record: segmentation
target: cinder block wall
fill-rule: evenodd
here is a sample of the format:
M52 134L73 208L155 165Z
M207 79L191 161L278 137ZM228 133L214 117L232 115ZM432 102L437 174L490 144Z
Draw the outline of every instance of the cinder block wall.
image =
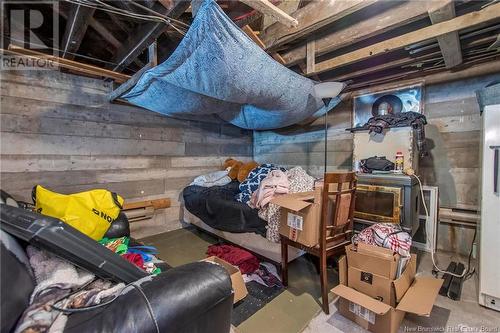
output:
M138 238L167 231L181 227L179 220L182 216L179 199L180 192L195 176L218 169L227 156L251 160L253 152L251 131L242 130L230 125L173 119L135 107L107 103L106 96L112 86L104 81L59 72L39 71L3 71L1 77L1 188L22 200L31 201L31 189L36 183L62 193L71 193L96 188L105 188L115 192L130 200L143 200L167 196L172 199L173 207L158 212L152 220L132 223L132 235Z

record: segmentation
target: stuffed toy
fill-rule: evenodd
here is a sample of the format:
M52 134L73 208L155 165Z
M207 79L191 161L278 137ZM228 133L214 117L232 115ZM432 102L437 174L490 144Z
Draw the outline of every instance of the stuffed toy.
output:
M236 180L238 178L239 168L244 164L240 161L235 160L235 159L230 158L226 160L223 165L223 169L228 169L229 167L229 171L228 175L232 180Z
M260 165L256 162L254 161L250 161L252 162L245 163L239 167L239 171L237 177L237 179L240 183L244 181L247 177L250 172L254 169Z
M233 166L237 161L232 158L229 158L225 160L223 166L222 165L223 170L227 170L226 169Z

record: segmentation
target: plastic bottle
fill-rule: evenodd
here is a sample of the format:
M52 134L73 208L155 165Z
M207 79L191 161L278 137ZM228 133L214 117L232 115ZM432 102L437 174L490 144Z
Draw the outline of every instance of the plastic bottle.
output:
M402 173L404 169L404 157L403 153L398 151L396 154L395 159L395 172Z

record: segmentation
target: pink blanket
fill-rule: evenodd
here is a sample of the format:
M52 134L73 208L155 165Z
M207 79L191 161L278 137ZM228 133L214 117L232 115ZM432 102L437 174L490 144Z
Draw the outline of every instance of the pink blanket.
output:
M261 181L257 190L252 193L251 199L249 203L250 207L259 209L264 207L272 200L275 195L283 194L287 194L289 191L289 181L287 175L283 171L279 170L274 170L268 173L266 178Z

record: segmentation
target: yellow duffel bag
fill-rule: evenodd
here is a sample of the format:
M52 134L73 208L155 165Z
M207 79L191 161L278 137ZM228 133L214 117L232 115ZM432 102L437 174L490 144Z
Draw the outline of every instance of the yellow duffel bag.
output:
M33 189L33 199L37 212L49 216L57 218L63 221L95 240L101 240L111 224L118 216L121 210L124 200L119 196L107 190L99 189L67 195L56 193L37 185Z

